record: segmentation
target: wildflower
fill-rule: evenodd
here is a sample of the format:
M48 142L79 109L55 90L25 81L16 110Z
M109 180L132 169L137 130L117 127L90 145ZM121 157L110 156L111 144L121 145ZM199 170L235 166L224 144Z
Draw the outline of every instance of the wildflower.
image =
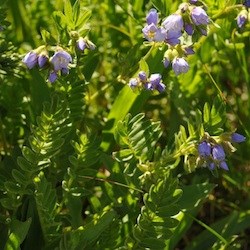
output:
M132 89L136 88L139 84L139 83L138 79L134 78L131 78L133 79L130 79L129 84L128 84L131 89Z
M160 81L156 86L156 90L161 93L164 92L166 87L165 84L164 84Z
M227 163L225 161L221 161L223 162L220 162L219 166L223 169L228 171L229 169Z
M219 145L215 145L212 149L212 155L214 160L220 161L224 161L225 159L225 154L224 150L222 146L218 144Z
M188 55L195 54L195 53L192 47L188 46L190 47L184 47L185 53L185 55Z
M194 7L191 11L191 18L193 22L196 26L201 25L207 25L209 22L209 18L207 14L204 9L203 9L200 7Z
M54 71L52 71L49 75L48 79L51 83L55 82L58 77L57 73Z
M84 38L81 37L77 40L76 45L77 43L77 48L82 51L84 51L87 46L86 41L85 42Z
M180 42L179 39L181 37L184 24L183 20L181 15L177 14L172 14L165 19L162 24L166 34L166 40L169 44L174 45L178 44Z
M32 51L31 51L29 52L25 55L25 56L22 61L24 62L29 69L32 69L38 62L38 54L36 52Z
M150 78L149 79L149 83L148 81L145 85L145 88L149 90L155 90L155 89L159 91L160 93L164 91L165 90L165 86L162 82L162 80L161 82L162 76L160 74L156 73L157 74L151 74Z
M200 156L205 157L210 156L211 154L211 149L212 151L211 146L211 145L205 141L201 142L198 146L198 151Z
M196 4L198 1L199 0L189 0L190 4Z
M247 10L243 10L238 14L237 19L237 24L239 28L242 28L245 24L247 21L248 16L248 12Z
M152 24L153 22L153 24L157 25L158 21L158 14L156 10L157 9L151 9L148 14L146 18L146 21L148 25Z
M143 33L145 38L149 41L154 41L159 42L164 41L165 37L165 35L162 29L157 27L154 23L149 24L151 25L146 25L142 30Z
M44 54L40 54L38 57L38 64L40 68L43 68L48 61L48 56Z
M170 62L170 60L166 57L164 57L163 62L164 67L167 68L169 66Z
M244 7L250 8L250 0L245 0L243 4L246 6Z
M215 168L215 163L214 162L210 162L208 165L208 167L210 170L214 170Z
M231 137L231 141L236 143L240 143L245 141L246 139L247 138L242 135L237 133L232 133Z
M189 23L185 23L184 28L184 29L188 35L191 35L189 36L193 35L194 31L193 25Z
M58 71L64 69L64 70L68 69L68 65L72 60L71 55L65 51L61 50L61 51L56 52L51 59L51 63L53 64L55 72L56 71Z
M187 62L184 58L180 58L176 57L177 58L174 58L172 63L172 67L176 75L178 75L182 73L186 73L189 69L189 66Z
M148 79L147 78L146 72L142 71L141 70L138 74L138 76L140 80L140 81L144 82Z

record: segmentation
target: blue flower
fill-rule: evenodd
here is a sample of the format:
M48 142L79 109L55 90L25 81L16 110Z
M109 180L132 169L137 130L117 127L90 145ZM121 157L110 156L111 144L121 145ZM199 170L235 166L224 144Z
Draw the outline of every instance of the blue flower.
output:
M138 74L138 76L140 80L140 81L145 82L147 80L147 76L146 72L142 71L141 70Z
M78 49L82 51L84 51L87 46L86 41L85 42L84 38L80 37L77 41L76 44Z
M161 93L164 92L166 87L165 84L164 84L161 82L159 82L156 86L156 90L159 90L157 91Z
M247 10L243 10L238 14L237 19L237 24L239 28L242 28L245 24L247 20L248 16L248 12Z
M146 25L142 30L143 33L145 38L149 41L153 41L160 42L164 41L165 37L165 35L163 29L159 28L153 23L149 24L151 25Z
M208 165L208 167L210 170L214 170L215 168L215 163L214 162L210 162Z
M148 90L158 90L159 92L163 92L165 90L165 86L162 82L162 80L161 82L162 76L160 74L156 73L155 74L151 74L151 75L148 82L146 83L145 83L144 87Z
M165 19L162 24L166 34L166 40L169 44L174 45L178 44L180 42L179 39L181 37L184 24L183 20L181 15L177 14L172 14Z
M54 71L52 71L49 75L48 79L51 83L55 82L58 77L57 73Z
M219 144L215 145L212 149L212 155L214 160L220 161L220 162L225 160L225 153L223 147L220 145Z
M221 161L219 165L220 167L221 168L228 171L229 169L227 163L225 161Z
M245 141L246 139L247 138L242 135L237 133L232 133L231 137L231 141L236 143L240 143Z
M207 14L204 9L203 9L200 7L194 7L191 11L191 18L194 24L198 26L199 25L207 25L209 22L209 18Z
M152 24L153 22L153 24L157 25L158 21L158 14L156 10L157 9L151 9L148 14L146 18L146 21L148 25Z
M131 80L130 78L129 84L128 84L131 89L135 89L139 84L138 80L136 78L132 78Z
M245 0L243 4L248 8L250 8L250 0Z
M169 66L170 62L170 60L166 57L164 57L163 62L164 67L167 68Z
M38 62L38 54L36 52L32 51L31 51L29 52L25 55L25 56L22 61L24 62L29 69L32 69Z
M40 68L43 68L46 64L48 61L48 56L44 54L40 54L38 57L38 64Z
M145 88L149 90L153 90L157 88L155 87L160 83L161 79L161 75L157 73L158 74L151 74L150 79L149 77L149 81L150 82L146 83Z
M51 63L53 64L55 72L56 71L58 71L64 69L64 70L69 68L68 67L68 66L71 61L72 63L72 58L70 54L65 51L61 50L63 51L59 51L55 53L51 59Z
M199 155L203 157L207 157L211 155L211 153L212 149L210 144L205 141L201 142L198 146L198 149Z
M194 31L193 25L189 23L185 23L184 28L184 29L188 35L191 35L189 36L193 35Z
M172 63L172 67L176 75L178 75L182 73L186 73L189 69L189 66L187 62L184 58L179 58L177 57L173 59Z

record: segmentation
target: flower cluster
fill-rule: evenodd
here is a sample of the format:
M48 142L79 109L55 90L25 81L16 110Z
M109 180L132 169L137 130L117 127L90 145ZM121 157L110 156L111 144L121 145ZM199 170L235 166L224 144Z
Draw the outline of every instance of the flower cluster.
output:
M189 65L185 59L187 55L194 54L192 47L178 45L170 48L164 53L163 64L166 69L172 62L172 67L176 75L178 75L182 73L186 73L189 69Z
M47 46L41 46L36 49L31 51L26 54L22 61L30 70L36 66L37 66L41 69L49 69L49 74L48 78L49 82L53 83L57 80L59 76L69 74L69 70L72 62L72 58L70 54L65 50L59 46L55 47L51 47L49 52ZM85 49L94 50L96 47L92 42L85 38L81 37L75 42L75 46L78 50L83 52ZM49 57L50 52L54 54Z
M134 90L134 89L143 88L147 90L156 90L161 93L162 92L165 90L165 86L162 81L162 77L161 75L157 73L155 74L151 74L149 78L147 76L146 72L142 71L140 71L137 78L134 78L130 79L129 83L129 87Z
M190 1L190 3L185 3L181 4L176 12L170 15L164 19L160 26L159 21L159 17L157 12L155 9L151 9L147 15L146 20L147 24L145 26L142 30L144 37L150 42L157 42L169 46L164 56L163 63L165 67L168 67L171 61L174 72L177 75L188 72L189 66L185 58L186 56L194 53L191 46L190 48L184 44L184 40L183 35L192 37L194 34L207 35L207 26L209 23L209 18L205 10L200 6L196 6L197 1Z
M210 170L214 170L217 167L221 168L225 170L229 170L228 166L226 162L226 151L232 152L236 150L232 145L232 143L239 143L245 141L246 138L242 135L237 133L232 133L230 134L226 133L221 135L217 140L209 135L207 132L204 136L198 145L198 152L197 165L200 166L205 166L209 168Z
M50 68L50 72L49 75L48 80L52 83L57 79L60 74L65 75L69 73L69 65L72 61L72 59L71 55L60 47L57 47L56 51L55 51L53 56L49 58L48 53L45 46L40 46L40 47L27 53L23 59L23 63L30 69L31 69L38 65L38 67L42 69L49 68Z
M243 5L245 8L240 11L236 19L238 27L241 28L242 28L247 24L245 23L250 22L250 14L249 10L250 6L250 1L248 0L246 1L245 1Z

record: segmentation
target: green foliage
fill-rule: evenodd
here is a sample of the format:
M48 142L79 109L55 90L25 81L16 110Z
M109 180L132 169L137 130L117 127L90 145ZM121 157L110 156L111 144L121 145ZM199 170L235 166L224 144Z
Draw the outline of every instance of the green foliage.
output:
M147 23L146 16L150 8L156 8L159 14L158 27L169 14L180 13L186 21L192 21L192 17L184 9L190 7L189 2L162 0L92 0L29 1L1 0L0 8L0 249L43 249L70 250L97 249L246 249L250 248L249 236L249 140L250 130L248 125L250 112L249 89L249 19L241 29L237 25L237 17L242 10L250 12L240 1L199 1L198 5L206 10L209 20L207 37L196 33L203 26L195 27L195 34L189 37L185 32L177 46L164 42L149 42L143 37L142 30ZM138 89L132 89L127 86L131 78L138 78L139 71L144 71L149 76L159 73L166 88L164 92L147 90L147 83L142 80ZM172 64L165 68L162 62L165 53L168 49L186 59L190 69L186 73L175 76ZM44 67L39 67L36 57L34 67L28 69L22 60L31 51L49 57ZM65 68L65 57L56 62L64 68L57 70L52 60L53 54L64 49L73 59ZM246 142L237 145L231 135L235 132L246 136ZM193 47L194 54L179 53L184 42ZM221 145L224 151L215 160L212 151L216 145ZM212 147L207 157L199 147L203 141ZM52 84L48 80L51 73L56 73L58 78ZM229 172L219 168L222 160L229 166ZM208 169L208 162L216 161L216 170ZM78 47L79 38L83 43L84 50Z
M151 122L147 120L144 120L144 114L139 114L132 118L131 115L127 115L123 122L122 121L118 122L115 133L116 140L123 149L116 153L114 153L115 158L120 161L125 161L130 160L133 156L143 162L147 159L150 160L153 155L155 146L157 141L161 137L160 122Z
M24 240L27 235L31 223L31 219L30 217L27 221L23 222L16 220L12 221L10 228L10 232L11 232L4 248L4 250L13 250L20 249L20 246L21 244Z
M149 192L144 195L143 200L145 205L141 209L141 213L137 219L137 224L134 228L133 233L135 239L138 245L138 249L143 249L147 248L154 249L163 249L165 246L165 241L171 237L173 233L174 228L178 225L178 220L173 217L179 212L178 206L176 204L180 198L182 194L182 190L177 188L177 181L173 180L171 176L166 176L164 180L159 180L156 184L151 186Z
M34 190L36 205L38 213L43 234L46 245L50 245L52 242L57 241L60 236L60 222L55 221L57 205L57 201L56 192L54 188L52 188L52 185L46 179L43 172L40 172L34 179L35 190Z

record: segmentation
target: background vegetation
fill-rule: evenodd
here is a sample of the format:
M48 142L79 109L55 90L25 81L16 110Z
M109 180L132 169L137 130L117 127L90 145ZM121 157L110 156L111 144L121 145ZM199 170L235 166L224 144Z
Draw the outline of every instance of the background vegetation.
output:
M165 51L146 42L141 30L145 25L147 12L155 7L162 19L175 12L183 1L157 0L53 0L21 0L1 0L0 9L0 215L0 249L51 249L250 249L250 243L250 149L249 145L250 121L249 75L250 63L250 24L249 19L242 28L238 28L236 18L245 7L241 1L230 0L222 1L204 0L210 20L207 36L198 37L194 45L195 53L187 58L190 68L187 73L176 76L170 66L166 70L161 62ZM198 153L197 148L207 131L216 140L228 142L219 135L228 135L236 131L246 137L246 141L230 149L226 156L229 172L217 167L215 171L197 164ZM61 75L53 84L48 81L51 65L44 68L35 67L29 70L22 61L26 53L46 44L51 57L58 46L71 53L72 59L68 75ZM148 73L160 73L166 89L161 93L144 90L133 91L128 86L129 80L137 75L141 69ZM76 47L78 35L95 44L96 48L81 51Z

